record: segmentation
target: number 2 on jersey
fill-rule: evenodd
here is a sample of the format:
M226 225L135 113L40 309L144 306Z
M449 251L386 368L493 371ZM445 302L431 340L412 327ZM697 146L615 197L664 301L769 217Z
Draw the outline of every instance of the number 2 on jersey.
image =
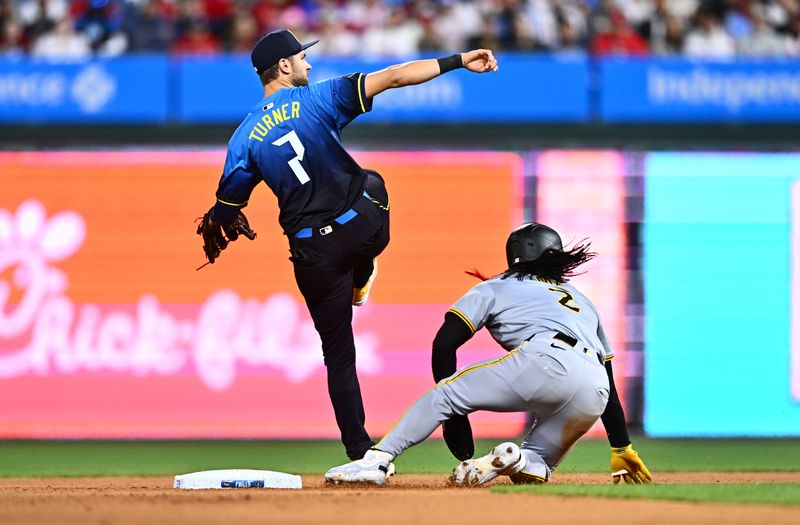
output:
M302 185L305 184L311 180L309 176L301 164L304 157L305 149L299 138L294 130L293 130L271 143L274 145L280 146L288 142L295 152L296 156L289 160L288 164Z
M562 288L558 287L556 288L548 288L548 290L554 292L558 293L563 295L558 302L563 306L575 312L580 312L580 308L569 304L574 298L568 291Z

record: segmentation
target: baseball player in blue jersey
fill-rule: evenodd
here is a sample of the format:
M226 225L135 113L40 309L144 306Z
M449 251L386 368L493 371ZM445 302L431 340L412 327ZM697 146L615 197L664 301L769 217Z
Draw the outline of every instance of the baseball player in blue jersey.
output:
M371 110L374 97L389 89L423 83L454 69L464 68L476 73L497 71L497 62L490 50L475 50L439 59L413 61L368 74L356 73L308 85L308 74L311 68L304 51L317 42L301 44L289 30L278 30L265 35L255 46L250 59L264 87L264 98L253 106L231 138L215 204L204 216L197 232L203 236L205 255L212 264L229 242L242 234L251 239L255 236L242 212L255 186L264 181L278 198L280 224L288 240L295 277L321 339L330 396L348 458L359 459L374 445L364 427L365 415L355 365L355 349L351 323L353 306L365 303L377 270L375 259L389 243L389 198L380 174L360 167L341 145L340 131L356 117Z
M433 344L433 372L437 385L415 402L397 424L363 459L330 469L324 477L331 483L358 482L384 484L391 472L391 462L405 450L427 438L441 424L445 424L445 440L455 456L462 460L450 478L453 485L479 485L506 474L516 483L545 483L574 443L601 417L611 445L611 469L614 482L647 483L653 478L630 444L624 414L614 384L611 362L613 354L594 305L567 281L576 268L593 257L588 244L579 244L565 251L558 232L546 226L530 222L512 232L506 244L508 270L475 286L449 309ZM473 445L467 414L479 410L502 412L531 411L537 419L521 446L510 442L502 443L482 458L472 459ZM499 358L478 363L456 371L456 350L484 326L508 353Z

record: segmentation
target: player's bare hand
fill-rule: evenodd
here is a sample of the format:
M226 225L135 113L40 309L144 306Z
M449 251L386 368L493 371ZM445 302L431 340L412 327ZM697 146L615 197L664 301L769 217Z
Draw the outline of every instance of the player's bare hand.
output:
M479 49L461 53L462 62L465 68L476 73L494 72L498 71L497 61L491 50L483 49Z

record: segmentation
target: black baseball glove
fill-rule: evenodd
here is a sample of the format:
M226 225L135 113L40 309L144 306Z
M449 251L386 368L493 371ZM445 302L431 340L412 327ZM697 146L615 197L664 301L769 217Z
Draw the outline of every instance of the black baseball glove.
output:
M454 415L443 423L443 437L449 449L454 456L462 462L473 457L474 453L474 445L472 432L470 423L467 415Z
M249 223L245 215L240 211L234 222L228 225L223 225L214 221L211 216L213 208L204 214L197 228L197 234L203 238L203 249L209 263L213 264L220 255L221 251L227 247L228 243L237 240L240 234L251 240L256 239L256 233L250 228Z

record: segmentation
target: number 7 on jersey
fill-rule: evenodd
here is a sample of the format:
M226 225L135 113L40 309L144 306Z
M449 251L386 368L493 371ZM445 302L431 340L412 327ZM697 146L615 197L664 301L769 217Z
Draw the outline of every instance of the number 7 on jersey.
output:
M296 156L289 160L288 164L301 184L305 184L311 180L309 176L301 164L305 153L305 149L294 129L293 130L271 143L276 146L281 146L288 142L295 152Z

